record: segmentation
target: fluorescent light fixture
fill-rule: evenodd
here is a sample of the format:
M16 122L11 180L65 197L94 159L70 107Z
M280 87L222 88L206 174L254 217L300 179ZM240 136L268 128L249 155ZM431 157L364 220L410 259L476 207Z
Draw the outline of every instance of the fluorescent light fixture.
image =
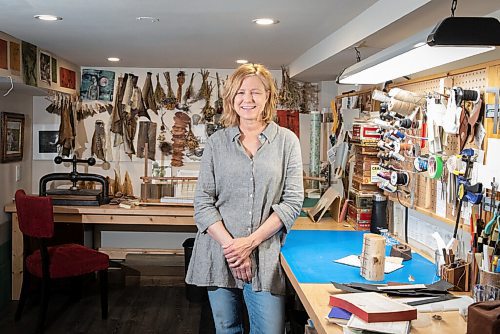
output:
M108 61L113 62L119 62L120 60L120 58L114 57L111 57L107 58Z
M466 58L486 52L494 50L496 45L500 45L500 23L497 19L487 18L450 17L440 22L432 31L429 29L411 37L345 69L338 78L338 83L345 84L377 84Z
M257 24L260 25L271 25L279 23L279 20L277 20L270 18L259 18L252 20L252 22Z
M240 59L236 60L236 63L240 64L244 64L248 63L248 60L244 59Z
M35 15L34 18L45 21L55 21L62 20L62 17L52 15L42 14L38 14L40 15Z

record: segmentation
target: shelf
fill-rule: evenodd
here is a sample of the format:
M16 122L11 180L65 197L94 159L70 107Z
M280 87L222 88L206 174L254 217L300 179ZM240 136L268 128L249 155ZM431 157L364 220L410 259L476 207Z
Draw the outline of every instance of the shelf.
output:
M23 83L19 83L14 80L13 84L14 86L13 90L8 94L18 94L32 96L48 96L47 91L41 88L30 86ZM9 78L10 77L0 76L0 91L2 97L11 87L11 82Z

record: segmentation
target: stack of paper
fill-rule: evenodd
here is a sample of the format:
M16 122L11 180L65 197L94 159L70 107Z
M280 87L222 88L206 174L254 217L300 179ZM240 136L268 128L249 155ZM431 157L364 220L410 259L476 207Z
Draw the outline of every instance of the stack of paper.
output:
M364 321L358 317L353 315L347 324L347 327L355 329L364 330L377 333L392 334L408 334L410 331L410 321L384 322L373 322L369 323Z

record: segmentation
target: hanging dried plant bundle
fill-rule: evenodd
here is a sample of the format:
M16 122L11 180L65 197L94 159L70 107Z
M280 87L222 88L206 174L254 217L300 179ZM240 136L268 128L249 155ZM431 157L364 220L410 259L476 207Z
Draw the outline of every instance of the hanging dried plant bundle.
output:
M189 101L193 98L195 93L194 91L193 82L195 73L192 73L189 85L185 92L183 99L184 104L186 104L187 105Z
M164 121L164 117L166 113L167 112L163 112L160 118L161 120L160 132L157 138L158 143L159 141L159 146L158 146L163 155L167 156L168 155L172 154L172 144L167 141L167 129L168 129Z
M195 135L194 134L191 128L191 125L189 125L189 129L188 133L186 137L186 145L188 149L192 152L194 152L199 146L199 141Z
M278 102L281 107L286 109L293 110L299 110L301 101L301 89L299 83L290 79L289 73L286 67L282 66L282 84L279 93Z
M212 91L208 91L209 85L208 79L209 75L209 71L201 69L200 73L202 77L202 83L200 89L197 94L195 101L198 101L203 99L206 100L210 98L211 92Z
M163 141L159 143L159 148L162 153L164 156L168 156L172 154L172 150L173 148L171 143L166 141Z
M167 96L166 98L163 102L163 104L167 110L174 110L176 105L176 99L174 93L172 89L171 81L169 72L163 72L164 76L166 80L167 86Z
M187 128L191 121L190 117L186 113L178 111L175 114L173 119L174 123L171 130L173 145L172 144L173 150L171 161L171 165L175 167L179 167L183 166L184 148L185 150L186 144Z
M212 122L216 111L214 107L211 106L210 101L210 97L212 93L214 86L212 82L208 82L207 85L206 92L208 97L205 101L205 104L201 112L203 116L203 120L206 122Z
M147 75L143 86L142 93L142 99L146 110L150 109L151 110L156 114L158 114L158 107L155 100L152 81L152 73L147 71Z
M166 98L166 95L164 90L160 83L159 75L157 72L156 77L156 79L157 81L154 93L154 97L157 105L159 106L163 104L163 102Z
M302 113L308 113L313 110L318 110L318 106L319 102L318 97L319 90L317 86L312 84L309 82L305 82L302 86L302 93L301 91L302 100L299 111Z
M185 72L183 71L179 71L177 75L177 81L178 85L177 92L176 100L177 98L177 103L181 103L182 95L182 87L185 82Z
M222 98L220 88L221 90L221 80L220 80L218 72L216 72L217 88L217 99L215 102L214 109L215 107L215 112L218 114L222 114L223 110L223 100Z

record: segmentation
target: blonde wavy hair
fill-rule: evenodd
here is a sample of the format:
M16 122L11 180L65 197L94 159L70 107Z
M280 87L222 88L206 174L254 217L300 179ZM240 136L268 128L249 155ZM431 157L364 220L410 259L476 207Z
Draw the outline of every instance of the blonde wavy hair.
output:
M269 95L265 105L261 116L263 121L267 124L273 120L276 112L276 107L278 95L275 81L270 72L267 68L260 64L243 64L236 69L227 80L224 86L223 101L223 114L221 118L221 123L226 127L239 125L240 121L239 117L234 108L234 99L244 79L250 76L257 76L262 82Z

